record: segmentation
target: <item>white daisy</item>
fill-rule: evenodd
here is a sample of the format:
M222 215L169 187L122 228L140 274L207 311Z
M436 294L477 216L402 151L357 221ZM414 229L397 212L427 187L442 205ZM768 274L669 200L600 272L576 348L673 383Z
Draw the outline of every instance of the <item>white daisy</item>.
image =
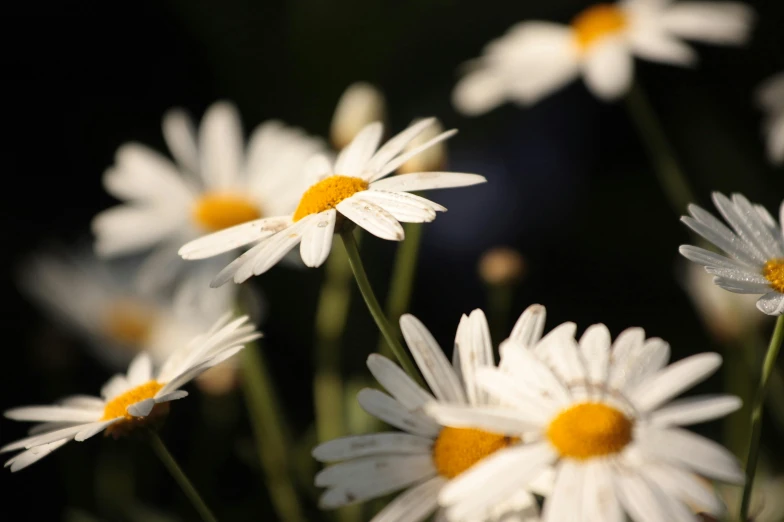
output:
M492 345L486 319L479 309L463 317L456 331L454 363L449 363L442 350L424 325L411 315L401 316L400 324L404 337L432 393L420 387L394 363L375 353L368 358L368 368L390 395L376 389L364 389L357 395L360 404L368 413L404 431L344 437L319 445L312 453L317 460L326 462L345 461L326 468L315 477L315 485L327 488L320 501L320 507L329 509L382 496L403 489L408 488L373 518L373 522L416 522L425 519L438 509L438 493L456 477L489 455L505 447L515 445L515 439L485 431L444 427L421 410L424 405L433 401L447 405L464 405L469 408L492 404L494 400L478 387L474 377L479 368L494 366ZM474 520L501 519L508 521L533 522L538 519L538 509L532 496L525 491L518 491ZM444 514L439 510L435 520L443 520Z
M51 253L34 256L24 266L20 279L22 289L49 312L62 325L85 339L95 355L114 369L126 366L135 355L142 351L150 353L155 364L162 363L176 347L184 344L202 331L205 324L211 324L232 308L236 292L230 289L209 289L208 284L211 276L203 267L188 274L177 286L174 292L142 292L134 282L138 264L132 260L109 263L96 259L92 253L86 251L73 256Z
M642 328L631 328L620 334L613 344L608 329L602 324L590 326L577 344L574 323L564 323L540 339L541 329L524 337L514 334L501 345L501 368L481 368L475 373L478 388L501 402L501 406L480 408L431 403L424 409L445 425L486 430L522 439L523 444L499 451L443 488L439 500L447 507L447 515L457 520L472 519L528 485L528 481L550 468L555 472L553 487L544 504L543 521L624 522L624 512L637 522L696 521L687 504L704 506L707 513L721 513L724 507L711 487L697 475L734 483L743 482L743 473L732 454L716 443L679 428L727 415L742 405L740 399L730 396L695 397L669 403L670 399L708 377L721 365L721 357L714 353L699 354L667 366L670 346L659 338L646 339Z
M712 200L730 226L731 230L710 213L693 204L688 207L691 217L685 216L680 218L688 227L724 251L729 257L722 256L695 246L682 245L678 251L688 259L703 266L707 272L714 275L714 283L728 291L745 294L764 294L757 302L757 309L769 315L781 315L784 310L784 236L781 228L769 212L759 205L752 205L742 194L733 194L731 200L722 194L714 191ZM784 217L784 202L780 208L780 219Z
M214 256L255 242L259 242L234 261L216 276L212 284L217 287L233 279L237 284L267 271L300 242L300 255L308 267L319 267L329 255L337 222L347 218L379 238L399 241L405 237L401 222L428 222L434 220L437 211L446 211L444 207L409 192L432 189L467 186L487 181L481 175L449 172L419 172L387 177L410 158L453 135L455 130L444 132L408 152L403 152L406 145L436 121L433 117L414 124L379 147L383 128L379 122L367 125L339 155L333 165L326 156L316 155L307 165L309 188L300 192L299 204L292 213L248 222L192 241L181 248L179 253L186 259L200 259Z
M248 318L244 316L229 322L231 317L227 315L214 324L210 330L180 347L166 360L157 372L153 371L152 359L148 353L140 353L131 363L126 374L116 374L103 386L100 397L76 395L65 398L50 406L34 406L15 408L5 412L5 416L13 420L40 422L30 430L30 436L0 448L0 452L23 450L4 464L14 472L30 465L72 440L83 441L102 431L117 437L137 428L149 426L160 421L168 412L169 402L189 395L180 388L208 369L224 361L242 350L245 344L259 337L252 324L246 324Z
M211 106L205 114L197 136L193 123L184 111L176 109L168 112L163 119L163 134L176 163L139 143L125 144L118 149L113 166L106 171L103 179L106 190L125 203L99 213L91 223L96 237L95 249L99 255L107 257L128 254L155 247L140 275L148 286L156 285L174 275L182 265L175 252L183 243L201 235L267 216L293 212L303 188L301 174L304 163L311 155L323 149L320 141L277 121L269 121L255 128L244 151L242 126L236 109L231 103L219 102Z
M512 27L505 36L489 44L482 57L469 64L469 72L458 84L453 94L453 101L459 110L468 114L483 113L506 101L528 104L533 103L582 75L593 94L603 99L617 98L628 90L633 76L633 56L676 65L693 65L698 57L693 49L680 39L688 39L716 44L742 44L746 40L752 24L753 11L743 4L732 2L672 2L668 0L623 0L614 4L604 3L591 6L576 16L569 25L538 21L522 22Z
M767 138L767 147L770 160L778 165L784 162L784 72L781 72L766 80L758 89L757 94L758 105L767 113L763 127Z

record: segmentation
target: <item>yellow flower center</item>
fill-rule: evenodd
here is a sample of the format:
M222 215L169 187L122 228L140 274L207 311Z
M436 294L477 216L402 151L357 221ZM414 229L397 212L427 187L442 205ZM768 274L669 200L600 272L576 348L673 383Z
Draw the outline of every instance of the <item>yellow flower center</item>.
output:
M304 193L296 210L293 216L293 221L298 221L306 216L324 211L328 209L333 208L340 202L358 192L365 191L368 187L368 183L361 178L338 175L332 175L317 183L312 186Z
M150 307L136 301L122 300L110 305L105 313L103 329L106 335L113 340L121 344L132 347L140 347L148 340L156 319L156 314Z
M586 9L576 16L572 21L571 25L576 37L579 48L584 51L594 43L604 37L618 33L626 27L628 22L625 13L613 4L597 4Z
M575 405L560 413L550 424L547 431L547 437L562 457L571 458L581 460L618 453L632 440L633 423L627 416L620 411L610 406L600 403L587 402Z
M518 443L521 439L469 428L462 428L444 427L434 443L432 456L436 468L441 476L451 479L459 475L481 460L495 452Z
M242 196L228 193L207 193L196 202L193 211L193 218L200 227L206 231L213 232L260 218L262 214L258 206Z
M770 259L765 264L762 271L763 276L770 282L772 288L778 292L784 293L784 258Z
M155 405L152 411L145 417L134 417L127 412L128 407L138 402L152 398L161 390L164 384L151 380L119 395L106 404L101 421L115 419L119 417L124 418L106 428L106 434L117 438L134 430L160 421L168 414L169 406L168 402Z

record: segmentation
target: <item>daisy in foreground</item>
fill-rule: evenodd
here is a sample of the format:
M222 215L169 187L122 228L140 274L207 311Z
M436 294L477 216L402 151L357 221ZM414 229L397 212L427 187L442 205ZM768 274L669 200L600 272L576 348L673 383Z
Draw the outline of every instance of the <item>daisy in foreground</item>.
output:
M212 284L217 287L231 280L238 283L267 271L300 242L301 258L308 267L319 267L327 258L332 246L333 233L341 228L343 219L350 220L379 238L400 241L405 237L401 222L428 222L434 220L437 211L446 211L444 207L409 192L433 189L467 186L485 182L485 178L476 174L445 172L417 172L387 177L411 158L453 135L456 130L441 133L417 147L404 151L406 145L435 123L434 117L415 123L379 148L383 130L382 123L376 122L367 125L339 155L333 164L326 156L318 155L312 158L306 167L308 187L300 193L299 203L292 213L252 221L197 239L183 246L179 252L184 259L200 259L214 256L252 243L259 242L239 257L218 274Z
M512 27L506 35L487 46L482 57L469 64L469 72L458 84L453 94L453 101L459 110L468 114L481 114L506 101L530 105L582 75L589 89L598 97L607 100L619 97L629 89L633 76L633 56L664 63L687 66L695 64L698 55L681 38L716 44L743 44L746 40L752 24L753 11L743 4L732 2L673 2L669 0L625 0L613 4L607 3L596 4L579 13L569 25L537 21L523 22Z
M273 216L294 211L303 187L300 174L304 164L311 155L323 149L321 141L275 120L258 126L251 135L245 150L241 121L235 106L226 102L217 102L206 111L197 136L193 123L183 110L170 110L163 118L163 134L175 163L144 145L129 142L118 149L114 165L106 171L103 181L107 191L125 203L99 213L93 220L92 227L96 237L95 249L100 256L113 257L155 248L140 276L143 283L153 287L175 275L181 264L176 252L183 243L203 234L220 230L265 216Z
M757 309L769 315L781 315L784 311L784 232L769 212L759 205L752 204L741 194L733 194L731 199L715 191L712 196L714 203L730 226L731 230L710 213L693 204L688 207L691 215L680 218L688 227L724 251L729 257L719 255L699 247L683 244L678 251L688 259L704 266L706 271L714 276L714 283L722 288L731 292L746 294L763 294L757 302ZM784 215L784 202L780 208L780 220Z
M695 397L667 404L669 400L711 375L721 365L721 357L714 353L701 353L667 366L670 346L659 338L646 339L642 328L628 328L612 344L608 329L602 324L592 325L576 343L574 323L564 323L542 338L532 334L526 341L513 337L501 344L501 366L481 368L475 373L478 389L496 399L501 405L484 408L432 403L423 408L444 425L489 431L520 439L523 443L497 452L443 488L438 499L447 507L447 516L459 520L472 520L510 495L528 487L529 482L544 470L552 469L556 475L543 509L543 521L624 522L624 512L637 522L697 521L690 506L698 506L703 513L722 514L723 505L704 477L732 483L742 483L744 475L732 453L717 444L680 428L726 415L741 406L740 399L730 396Z
M245 344L261 336L245 316L233 320L228 314L214 324L209 331L197 337L171 354L157 372L153 371L152 358L146 353L141 353L130 364L127 374L117 374L103 386L100 397L77 395L67 397L50 406L32 406L16 408L6 411L5 416L13 420L39 422L31 431L31 436L0 448L0 452L24 450L4 463L14 472L29 466L72 440L81 442L103 431L116 437L156 424L167 415L170 401L185 398L189 394L180 388L210 368L219 364L242 350Z
M313 456L323 462L346 461L326 468L315 477L315 485L327 488L320 501L320 507L329 509L386 495L404 488L408 488L373 518L372 522L419 522L438 510L438 493L453 480L478 462L503 448L516 445L519 439L488 431L445 427L421 410L424 405L433 402L446 405L460 405L469 409L494 404L493 399L476 385L475 374L480 369L494 367L492 346L485 316L479 309L463 317L457 329L454 360L451 365L429 331L412 315L404 315L400 321L401 330L432 393L420 387L395 364L381 355L373 354L368 359L368 368L390 395L376 389L364 389L358 395L358 401L367 412L404 431L345 437L324 443L314 449ZM534 498L522 488L471 520L498 520L528 522L538 521L538 510ZM537 328L537 314L531 312L516 326L516 331L529 332ZM439 510L435 520L444 520L444 513Z

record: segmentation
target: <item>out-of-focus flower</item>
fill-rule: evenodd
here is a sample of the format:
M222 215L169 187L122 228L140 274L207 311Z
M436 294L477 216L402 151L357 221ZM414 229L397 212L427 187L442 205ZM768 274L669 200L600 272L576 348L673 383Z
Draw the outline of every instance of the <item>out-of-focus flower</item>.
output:
M186 259L200 259L214 256L253 243L258 243L219 272L211 284L219 286L233 279L237 284L267 271L299 243L302 260L309 267L319 267L326 259L331 249L334 230L339 220L348 219L379 238L399 241L405 237L401 222L428 222L435 219L436 211L446 211L444 207L409 192L432 189L467 186L485 182L485 178L476 174L445 172L419 172L386 177L409 159L453 135L455 130L444 132L409 152L402 152L405 146L435 121L432 117L412 125L379 148L383 127L378 121L368 125L339 155L333 164L326 156L316 155L307 165L309 188L300 192L301 200L291 215L256 220L194 240L182 247L179 253Z
M406 341L431 391L424 390L390 360L375 353L368 358L368 368L390 395L375 389L364 389L357 395L360 404L368 413L404 431L344 437L318 445L313 452L315 458L324 462L346 461L326 468L315 477L316 486L327 488L320 501L321 508L329 509L382 496L405 488L409 489L390 502L372 521L417 522L425 519L438 509L438 493L450 482L477 463L505 447L517 445L518 440L487 431L444 427L422 411L424 405L433 402L449 405L459 404L469 408L493 404L493 399L478 387L474 377L479 368L494 366L491 340L484 314L476 310L460 320L455 341L455 356L451 365L440 347L423 324L411 315L401 316L400 325ZM512 520L527 522L538 520L538 508L531 494L521 490L505 497L477 520ZM442 520L440 512L435 519Z
M767 210L759 205L752 205L742 194L733 194L731 199L715 191L712 200L730 226L731 230L710 213L695 205L689 205L690 216L680 218L688 227L724 251L729 257L722 256L695 246L682 245L679 250L684 257L705 267L706 271L714 276L713 282L727 291L744 294L764 294L757 302L757 309L769 315L781 315L784 310L784 235L779 225ZM779 212L784 216L784 202Z
M376 121L384 121L386 112L384 95L380 90L371 84L364 82L357 82L348 87L339 100L331 122L330 137L334 147L339 150L348 146L361 130L367 125Z
M102 388L100 398L86 395L76 395L64 398L52 406L32 406L16 408L6 411L5 417L15 420L41 423L31 428L31 436L0 448L0 452L23 450L5 463L15 472L32 464L72 440L81 442L103 431L116 437L127 434L136 429L157 424L167 415L170 401L187 397L187 393L180 388L208 369L221 363L243 349L245 344L261 336L244 316L230 322L230 316L226 315L213 325L211 329L181 346L168 357L158 371L154 371L152 359L148 353L141 353L131 362L126 375L116 374Z
M176 163L139 143L125 144L118 149L113 166L106 171L103 179L106 190L125 203L98 213L91 225L96 236L95 250L100 256L109 257L138 252L155 247L140 273L142 283L149 287L160 285L176 275L182 263L175 253L182 244L195 237L267 216L278 216L292 212L304 187L302 167L311 155L323 150L320 140L308 136L302 130L288 127L277 121L269 121L256 128L245 147L241 122L235 107L228 102L217 102L205 114L197 136L193 123L183 110L170 110L163 118L163 134Z
M400 167L398 172L402 174L414 172L437 171L445 168L447 161L446 146L445 142L439 142L407 160ZM428 127L408 144L404 149L404 153L415 149L444 132L442 125L436 120L432 125Z
M771 476L758 470L755 480L749 511L749 522L781 522L784 518L784 476ZM720 486L718 490L720 495L727 507L727 511L732 515L727 519L734 521L741 504L743 488L739 487ZM707 519L713 521L717 519Z
M770 160L778 165L784 162L784 72L780 72L761 84L756 92L759 105L766 113L763 129L767 137L767 147Z
M724 290L712 282L712 278L706 276L704 271L699 265L692 263L685 263L683 270L682 284L694 304L706 327L713 337L722 342L726 342L740 339L747 332L751 331L763 321L765 316L758 313L754 306L757 297L751 295L731 293Z
M506 101L530 105L582 75L593 94L603 99L613 99L627 92L633 77L633 56L676 65L693 65L698 58L694 50L680 39L687 39L716 44L741 44L745 42L752 26L753 11L743 4L732 2L671 2L667 0L625 0L614 4L604 3L591 6L576 16L568 26L547 22L533 21L520 23L512 27L505 36L488 44L482 57L467 65L469 72L458 84L452 97L458 110L468 114L481 114Z
M497 400L501 406L480 408L430 403L423 408L444 425L483 430L521 439L521 444L500 450L441 489L440 500L452 518L473 520L494 503L529 487L529 482L549 468L556 474L551 492L544 503L543 519L548 522L583 520L593 522L623 522L625 511L635 522L695 519L687 504L704 505L706 513L721 514L725 508L711 487L698 476L739 484L745 477L733 454L714 442L680 428L724 416L740 407L741 399L731 396L698 397L673 402L669 400L711 375L722 363L717 353L702 353L667 366L670 345L658 338L646 339L642 328L628 328L612 343L609 331L602 323L589 327L577 343L574 323L564 323L541 338L545 309L535 304L533 310L539 321L526 320L535 327L515 327L510 338L502 344L500 366L479 368L476 373L477 387Z
M478 270L481 278L485 283L492 285L506 285L518 283L525 276L525 261L522 255L517 251L511 248L505 247L496 247L484 253L480 259Z

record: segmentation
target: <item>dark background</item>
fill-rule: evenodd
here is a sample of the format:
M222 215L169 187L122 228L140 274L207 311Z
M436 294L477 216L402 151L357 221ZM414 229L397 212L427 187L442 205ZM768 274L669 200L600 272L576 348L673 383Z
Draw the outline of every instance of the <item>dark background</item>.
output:
M159 119L170 106L185 106L197 118L217 98L237 102L247 129L268 118L278 118L325 136L338 95L353 81L368 80L385 90L392 131L401 130L413 117L434 115L461 132L449 142L451 170L483 173L490 182L478 188L439 192L432 197L451 210L426 228L420 270L411 309L448 348L460 315L485 304L485 293L476 273L477 258L490 246L511 245L527 256L528 275L515 298L513 316L534 301L548 306L548 328L566 320L576 321L580 332L594 322L605 322L613 333L638 325L672 343L675 358L715 348L676 279L677 245L690 241L688 234L666 202L622 104L601 104L578 82L526 110L508 105L479 118L458 115L448 102L459 65L518 20L533 18L565 22L589 3L575 0L531 1L402 0L394 1L171 0L152 2L17 4L4 17L2 65L5 100L3 113L2 292L3 353L0 408L52 400L64 394L97 391L108 375L69 334L48 324L45 317L19 294L13 278L25 255L44 241L70 242L86 237L89 221L97 211L114 204L99 181L119 144L133 139L165 151ZM751 1L760 18L747 48L699 47L701 62L695 71L637 61L637 76L648 92L701 203L708 205L710 191L739 192L775 211L784 193L783 172L768 165L752 94L759 82L784 67L784 4L778 0ZM9 520L60 520L68 507L108 520L125 520L135 516L117 506L96 481L96 466L108 467L121 476L130 454L138 464L134 497L188 520L192 513L177 489L141 443L97 438L85 444L72 444L20 474L0 473L0 494ZM250 452L249 431L239 398L184 400L174 409L164 437L198 483L212 483L205 495L223 520L263 520L273 517ZM264 291L270 304L265 330L269 356L296 435L306 434L312 418L311 383L312 323L321 271L298 272L279 267L251 283ZM346 342L357 355L346 367L360 371L366 354L375 348L377 333L361 302L355 299ZM370 238L362 244L371 277L382 298L395 245ZM22 425L0 421L0 441L6 443L24 434ZM217 410L226 415L205 422L199 413ZM718 376L699 389L718 390ZM306 507L315 519L315 502Z

